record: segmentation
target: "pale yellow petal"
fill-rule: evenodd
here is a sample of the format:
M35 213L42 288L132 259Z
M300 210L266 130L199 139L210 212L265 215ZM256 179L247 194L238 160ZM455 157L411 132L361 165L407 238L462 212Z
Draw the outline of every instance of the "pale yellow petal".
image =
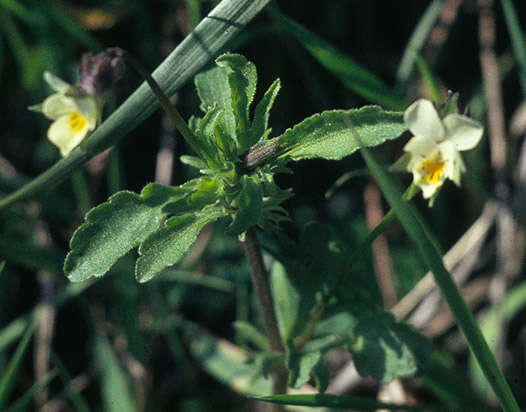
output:
M46 98L42 104L42 113L50 119L54 120L60 117L70 113L76 110L76 106L74 100L61 94L56 93L51 95L47 98Z
M48 131L47 135L50 141L54 143L59 149L62 156L65 157L86 137L89 131L87 123L77 111L72 114L64 115L53 122Z
M444 138L445 134L445 129L434 106L430 101L423 99L419 99L408 107L404 113L404 121L413 135L420 137L425 137L430 138L438 142Z
M465 166L461 156L454 143L447 140L440 144L440 151L445 162L446 166L444 172L444 176L449 179L453 181L457 186L460 186L461 175L465 170Z
M61 94L65 94L72 86L58 77L47 71L45 71L43 75L44 79L53 90Z
M100 110L96 100L92 97L87 97L85 98L79 98L75 99L75 104L78 110L82 115L87 122L89 130L92 131L96 126L98 121L99 115Z
M458 114L452 114L447 116L443 121L446 128L446 140L453 142L456 146L457 150L462 151L472 149L478 144L482 137L483 133L483 126L478 122L466 116Z

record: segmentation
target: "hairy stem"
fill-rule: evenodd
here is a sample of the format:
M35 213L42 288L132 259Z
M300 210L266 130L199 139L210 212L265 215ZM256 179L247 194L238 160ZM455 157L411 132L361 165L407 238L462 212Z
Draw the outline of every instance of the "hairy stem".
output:
M285 350L280 335L268 278L268 274L264 266L261 250L255 240L253 231L249 230L243 243L245 252L250 268L252 281L258 301L260 314L262 318L266 336L267 336L271 350L277 353L284 354ZM284 367L273 374L273 394L283 394L287 392L288 372ZM282 405L273 405L271 411L278 412L283 410Z

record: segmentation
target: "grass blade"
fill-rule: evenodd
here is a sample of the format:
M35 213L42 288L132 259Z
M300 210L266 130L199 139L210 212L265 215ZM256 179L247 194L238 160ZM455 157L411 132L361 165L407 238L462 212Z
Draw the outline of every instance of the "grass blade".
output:
M27 329L19 344L4 373L0 379L0 410L3 410L11 391L20 365L34 331L35 323L32 323Z
M262 9L267 5L270 0L223 0L179 45L154 72L153 76L166 94L171 95L178 90L189 80L209 61L217 54L226 43L242 30L245 25ZM149 88L144 82L127 100L100 125L84 144L74 150L71 155L63 159L19 190L0 200L0 209L45 190L50 190L68 177L71 173L96 154L115 144L154 112L160 106Z
M371 102L379 104L388 109L395 110L400 110L406 107L406 103L403 97L392 91L391 88L380 79L359 64L346 54L314 33L275 10L272 10L272 15L276 22L293 36L294 36L299 43L303 45L320 64L332 73L349 89Z
M381 166L368 149L362 148L361 153L371 172L391 207L392 207L405 230L416 245L426 265L433 274L436 282L440 289L468 343L469 347L476 358L499 401L505 411L520 411L518 405L504 376L501 371L470 310L450 274L443 265L442 258L437 252L436 248L429 239L414 208L402 200L401 194L394 181L385 168Z
M296 405L314 407L323 407L351 409L357 411L375 411L380 409L384 410L399 411L429 411L431 410L442 411L446 410L451 411L457 410L451 407L447 408L443 406L419 405L405 405L380 402L374 399L349 395L312 394L300 394L298 395L278 395L258 397L254 397L254 399L261 401L287 405Z
M514 6L512 1L508 0L501 0L507 27L510 36L514 54L517 59L519 78L523 94L526 97L526 50L524 38Z
M445 0L435 0L430 3L413 32L408 42L398 69L396 76L396 89L400 91L404 91L414 68L416 55L422 48L429 34L440 14L445 3Z
M29 405L34 399L45 387L49 385L52 380L57 376L57 371L50 371L40 379L25 392L20 398L10 405L6 412L21 412L29 410Z

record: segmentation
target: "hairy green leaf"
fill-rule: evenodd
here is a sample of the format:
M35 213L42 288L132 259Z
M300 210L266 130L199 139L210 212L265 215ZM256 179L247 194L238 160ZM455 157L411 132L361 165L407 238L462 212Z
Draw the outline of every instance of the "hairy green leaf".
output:
M103 276L119 258L138 245L150 234L159 228L160 223L164 215L162 208L165 203L183 197L187 192L185 188L169 187L153 183L146 186L140 195L127 191L120 192L110 197L108 201L92 209L86 216L85 223L80 226L74 234L70 243L71 250L67 255L64 265L64 270L70 281L82 281L90 278Z
M195 241L200 231L206 224L226 215L226 210L213 205L204 208L202 212L173 217L167 220L166 224L159 230L151 234L139 247L139 254L142 256L137 260L135 273L137 281L142 282L146 282L150 280L165 268L178 262L185 254Z
M241 190L237 200L238 211L234 214L232 223L227 228L225 232L230 235L238 235L244 233L252 226L258 223L261 217L263 201L263 197L261 185L249 176L243 175L241 179Z
M407 128L404 123L402 112L385 111L378 106L365 106L359 109L325 111L307 118L279 137L279 157L294 161L313 158L321 158L331 160L339 160L354 153L361 145L369 147L376 146L400 136ZM356 140L355 136L345 123L343 118L344 114L350 118L361 139L361 143Z
M263 140L268 134L266 132L268 125L269 114L280 88L280 79L276 79L269 88L263 97L257 105L255 110L250 133L250 139L249 144L251 146Z
M297 322L300 297L288 278L285 268L282 264L276 261L273 265L270 275L270 282L274 305L280 333L284 342L292 337L292 332Z
M216 59L216 63L221 67L227 67L230 69L227 75L232 99L232 109L236 122L236 135L240 146L239 153L243 152L249 148L251 144L248 133L250 125L249 116L249 109L253 99L256 90L257 78L257 74L255 66L252 62L247 61L245 57L238 54L225 54Z
M200 107L206 113L215 108L222 113L222 122L227 133L232 137L236 136L236 121L232 107L232 98L228 78L229 69L225 67L215 66L208 70L202 72L195 76L195 84L201 103Z
M415 374L419 368L428 361L433 347L429 341L412 329L409 325L402 323L397 323L392 315L384 312L360 319L358 324L353 331L354 339L349 345L349 349L352 353L356 367L361 376L370 376L384 382L389 382L395 377L407 377Z

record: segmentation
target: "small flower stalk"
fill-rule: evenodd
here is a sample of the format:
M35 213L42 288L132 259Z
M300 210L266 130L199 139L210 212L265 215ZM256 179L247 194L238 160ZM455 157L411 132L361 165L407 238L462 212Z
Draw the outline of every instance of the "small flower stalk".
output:
M483 125L465 115L458 114L455 98L449 100L441 111L443 119L431 101L423 99L418 100L409 106L404 113L404 120L410 132L414 135L405 146L404 151L411 155L406 169L413 174L413 183L421 189L425 199L429 199L430 207L446 179L452 180L459 187L461 175L466 169L460 153L462 151L473 149L479 142L483 134Z
M31 106L30 110L41 112L49 119L53 121L47 132L47 138L59 149L61 156L66 157L97 127L101 120L102 109L107 93L123 72L123 65L119 49L113 48L96 55L89 53L83 55L79 70L79 82L73 86L47 71L43 75L45 81L55 93L46 98L42 104Z

